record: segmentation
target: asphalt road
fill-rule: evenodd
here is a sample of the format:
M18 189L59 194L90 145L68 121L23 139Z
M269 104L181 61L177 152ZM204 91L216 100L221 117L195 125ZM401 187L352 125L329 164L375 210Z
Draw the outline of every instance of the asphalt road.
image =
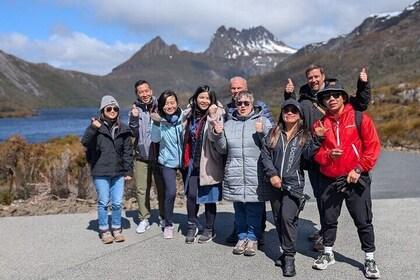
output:
M266 242L254 257L232 255L232 247L226 244L225 240L233 227L233 206L229 203L219 204L216 222L216 237L213 242L205 244L185 244L186 222L186 208L177 208L174 219L177 232L172 240L165 240L156 222L156 212L152 213L155 222L145 234L136 234L135 229L138 222L135 210L123 213L123 225L126 241L118 244L103 245L98 237L96 213L57 215L29 217L12 217L0 218L0 279L277 279L282 278L281 269L274 266L274 261L279 255L278 243L269 205L266 235ZM381 279L418 279L420 272L418 261L420 246L418 241L420 228L419 208L420 204L420 155L400 152L383 152L374 172L372 184L374 220L377 248L375 256L382 274ZM311 243L306 238L318 225L316 206L314 202L309 202L302 213L299 224L298 243L298 252L296 256L297 276L293 279L363 279L363 256L354 226L344 206L339 222L337 240L334 248L336 263L323 271L312 270L311 265L318 254L311 251ZM199 220L204 221L201 210Z

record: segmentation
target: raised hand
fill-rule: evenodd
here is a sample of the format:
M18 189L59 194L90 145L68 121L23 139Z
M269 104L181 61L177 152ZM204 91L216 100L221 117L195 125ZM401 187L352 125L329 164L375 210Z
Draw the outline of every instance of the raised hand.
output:
M325 134L329 129L326 129L323 125L322 121L319 121L318 123L319 125L314 128L315 135L320 136L324 136Z
M213 125L214 132L217 134L221 134L223 131L223 127L219 120L218 120L214 122Z
M102 125L101 124L100 121L95 118L91 118L91 124L98 128Z
M262 117L258 117L260 118L255 122L255 127L256 131L260 133L263 132L263 121Z
M289 94L293 93L294 89L294 86L292 81L289 77L288 80L288 81L285 88L285 92Z
M138 117L139 115L139 111L135 104L133 104L131 110L131 115L134 117Z
M209 117L213 119L216 117L216 113L218 108L216 104L212 104L209 108L208 111Z
M366 70L366 68L362 68L362 69L359 75L359 79L363 82L367 82L368 80L368 76Z
M150 114L151 118L156 125L160 125L161 120L161 116L157 113L155 112L153 112Z

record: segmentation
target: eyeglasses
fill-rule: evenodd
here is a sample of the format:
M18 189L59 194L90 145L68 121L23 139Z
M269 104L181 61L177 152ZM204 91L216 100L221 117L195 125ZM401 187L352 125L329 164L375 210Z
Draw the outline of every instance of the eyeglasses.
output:
M108 113L112 111L117 112L119 112L119 108L117 107L111 106L113 107L109 107L105 108L106 112L108 112Z
M283 108L282 111L283 114L288 114L290 111L292 114L296 114L298 113L298 109L295 107L285 107L287 108Z
M332 91L334 92L328 92L324 94L323 94L322 98L324 99L322 100L329 100L331 96L335 99L337 99L341 96L341 92L337 91Z
M237 101L236 104L238 107L243 105L247 107L251 105L251 102L249 101Z

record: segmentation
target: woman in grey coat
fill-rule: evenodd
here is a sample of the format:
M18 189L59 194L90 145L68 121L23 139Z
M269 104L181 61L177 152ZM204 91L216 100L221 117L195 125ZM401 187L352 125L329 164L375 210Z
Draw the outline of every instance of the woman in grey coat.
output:
M254 100L252 92L248 91L242 91L238 93L236 100L237 109L233 114L232 119L228 120L222 128L221 123L215 122L213 134L216 149L223 154L227 154L227 159L225 167L223 194L223 198L229 201L233 201L235 213L235 221L238 237L238 241L233 250L233 254L244 254L250 256L255 255L258 247L257 237L260 233L261 229L261 222L264 203L269 199L259 179L260 171L260 149L263 137L266 135L271 127L270 121L262 115L262 112L253 107Z

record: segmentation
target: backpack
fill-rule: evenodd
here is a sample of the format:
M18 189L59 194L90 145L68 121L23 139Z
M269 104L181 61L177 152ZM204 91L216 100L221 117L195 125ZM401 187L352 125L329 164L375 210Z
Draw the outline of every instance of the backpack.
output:
M302 157L301 160L301 168L304 170L314 170L316 166L316 163L312 156L311 159L306 159ZM361 111L355 110L355 121L358 133L360 139L362 139L361 129L361 125L363 117L363 112Z

